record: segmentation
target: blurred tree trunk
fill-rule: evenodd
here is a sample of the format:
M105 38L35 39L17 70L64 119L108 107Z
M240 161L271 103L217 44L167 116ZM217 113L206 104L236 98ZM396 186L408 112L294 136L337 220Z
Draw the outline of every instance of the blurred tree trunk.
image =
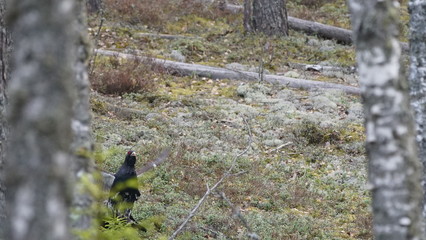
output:
M93 146L91 134L91 110L89 101L90 87L87 70L87 63L89 55L89 41L87 31L86 13L85 2L82 0L77 0L77 17L76 22L77 40L76 45L77 58L75 64L75 74L76 98L73 107L73 116L72 123L73 139L72 150L74 154L74 168L73 173L76 181L73 197L72 227L76 230L80 231L89 229L92 224L92 219L90 215L90 209L93 202L91 196L87 190L85 179L89 180L93 180L92 173L94 164L91 158L93 151Z
M7 101L5 88L9 78L9 69L10 43L10 34L6 27L5 22L5 14L6 4L5 0L0 0L0 239L4 239L5 226L6 218L6 212L5 187L3 178L4 174L3 167L4 167L6 144L6 121L5 117L6 99Z
M421 164L417 157L414 126L409 100L408 87L408 82L404 75L400 62L401 50L396 37L397 31L398 11L395 6L393 0L348 0L349 5L359 68L360 84L364 105L366 133L366 147L369 160L369 185L372 191L373 231L376 240L387 240L424 239L421 223L421 213L422 191L420 182L421 176Z
M415 114L417 135L416 137L418 145L420 161L423 163L423 177L422 184L424 193L426 193L426 130L425 128L426 122L426 45L425 38L426 40L426 28L424 27L426 23L426 1L415 1L411 0L409 3L410 19L410 71L409 78L411 90L411 104ZM423 206L423 217L426 218L426 209L425 205L426 201L426 195L424 195Z
M247 32L260 32L265 34L269 36L288 36L288 25L286 5L286 0L244 0L244 27Z
M73 69L75 61L74 51L75 47L75 32L71 31L75 17L74 0L13 0L7 9L8 20L13 40L14 47L11 80L8 86L9 101L7 115L11 133L8 137L9 143L5 173L7 192L6 196L9 228L7 230L6 239L11 240L54 240L69 239L69 213L68 208L71 202L71 165L70 148L72 137L71 129L72 107L72 101L75 75Z
M102 0L86 0L86 2L87 8L90 13L96 13L100 11L102 7Z

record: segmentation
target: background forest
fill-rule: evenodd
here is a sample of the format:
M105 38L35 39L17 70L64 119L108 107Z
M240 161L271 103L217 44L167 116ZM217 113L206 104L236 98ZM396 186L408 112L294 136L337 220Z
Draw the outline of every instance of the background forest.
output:
M244 2L238 0L223 2L196 0L88 0L86 4L88 33L89 39L82 38L81 42L90 46L87 59L90 84L91 135L94 147L92 152L78 151L80 157L94 160L95 169L114 174L123 162L126 153L130 150L137 152L136 169L141 169L167 150L168 156L164 161L138 177L139 189L142 195L134 205L132 215L146 231L113 218L105 218L106 210L103 203L108 193L95 186L89 178L84 180L84 188L94 196L94 202L88 211L97 217L92 221L107 223L108 228L96 226L74 232L79 239L168 239L204 196L209 195L176 239L289 239L373 239L371 204L371 195L367 185L367 160L365 146L364 111L358 87L355 46L289 29L288 36L268 36L261 33L247 33L244 28L243 10L235 6L243 6ZM351 30L346 0L288 0L286 4L288 16ZM240 74L240 79L219 78L176 70L167 67L161 60L168 60L220 68ZM296 88L289 84L272 83L264 79L267 74L348 86L351 90L309 87ZM408 0L399 1L399 41L408 42ZM408 56L403 54L403 64L408 65ZM210 193L210 188L220 181L220 185ZM76 219L79 211L71 213ZM128 56L141 56L135 59Z
M256 81L217 80L193 76L179 77L157 69L148 62L130 62L98 55L91 67L91 81L94 91L91 100L94 116L93 127L98 151L95 161L104 169L114 173L122 162L123 154L131 147L142 156L140 164L153 159L165 148L171 148L171 154L165 163L139 177L142 188L142 197L134 208L134 217L152 225L145 237L152 239L168 236L206 192L206 184L213 185L230 166L234 157L250 145L249 151L237 160L236 175L227 180L220 188L233 203L240 207L249 225L263 239L371 239L370 197L366 187L366 166L362 106L358 97L335 90L304 91ZM217 6L195 1L177 1L173 5L166 1L117 1L109 0L104 3L104 15L89 14L89 31L99 47L154 57L246 71L257 71L262 61L266 72L293 77L357 86L357 76L344 70L355 65L355 52L353 47L290 30L289 37L273 37L244 33L242 15L221 11ZM238 218L233 218L230 206L221 198L211 196L178 239L241 238L248 232ZM290 16L350 29L348 13L345 1L288 1L287 8ZM301 64L316 64L343 68L333 71L306 71ZM144 34L157 33L183 36L173 40ZM405 24L400 24L406 33L407 11L404 6L401 10ZM106 18L96 38L102 16ZM267 43L271 49L265 50Z

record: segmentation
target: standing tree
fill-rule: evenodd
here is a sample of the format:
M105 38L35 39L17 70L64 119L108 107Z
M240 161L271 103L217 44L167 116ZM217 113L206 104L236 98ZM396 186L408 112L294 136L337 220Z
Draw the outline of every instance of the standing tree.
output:
M356 46L362 96L364 103L366 134L366 145L369 162L369 182L372 192L373 228L375 240L405 240L424 239L421 223L421 211L422 191L420 183L421 169L416 150L414 124L410 107L408 89L408 82L404 76L400 62L401 50L396 37L398 16L394 0L349 0L349 5Z
M409 2L410 20L410 72L409 76L411 97L411 104L415 114L417 135L416 137L418 145L420 161L423 163L423 190L426 194L426 131L425 127L426 121L426 103L425 99L426 91L426 29L424 25L426 22L426 1L416 1L412 0ZM423 216L426 217L426 209L425 205L426 201L426 195L424 195L423 206Z
M5 0L0 0L0 239L3 239L3 235L5 230L6 213L5 196L5 188L3 178L4 174L3 170L5 155L6 128L5 110L6 104L6 94L5 89L9 76L9 63L10 41L10 35L6 27L5 22L5 14L6 4Z
M265 34L269 36L288 36L288 26L286 4L286 0L245 0L244 5L244 27L247 32L260 32Z
M102 7L102 0L86 0L87 9L88 9L90 13L95 13L93 12L99 13L97 12L101 11Z
M69 152L72 138L71 130L72 100L74 85L74 56L75 32L71 31L74 18L74 0L13 0L13 4L8 5L8 22L11 30L14 44L11 80L8 86L8 121L10 128L8 154L5 170L5 180L7 191L8 226L5 239L12 240L23 240L34 239L54 240L69 239L69 215L68 208L71 201L70 168L72 164Z
M93 179L91 174L93 169L94 164L90 157L93 151L93 144L91 134L91 118L89 98L90 92L90 86L87 69L87 65L89 54L89 41L87 31L86 14L85 1L81 0L76 0L77 17L75 24L77 37L75 45L77 56L74 67L75 73L76 98L74 102L72 124L73 137L72 150L74 154L74 163L73 173L76 181L73 197L73 216L72 227L76 230L86 230L90 228L92 224L92 219L90 215L90 208L93 202L92 198L87 189L85 178L89 179Z

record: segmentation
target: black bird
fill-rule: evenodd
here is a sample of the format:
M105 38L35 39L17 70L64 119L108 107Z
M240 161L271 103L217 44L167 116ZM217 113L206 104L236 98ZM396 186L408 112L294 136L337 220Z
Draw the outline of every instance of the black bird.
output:
M114 209L115 213L117 216L126 218L128 222L136 222L131 213L134 203L141 195L140 191L138 189L138 184L137 175L135 169L136 157L136 153L133 151L129 151L126 155L125 160L116 174L110 190L109 201L110 206Z

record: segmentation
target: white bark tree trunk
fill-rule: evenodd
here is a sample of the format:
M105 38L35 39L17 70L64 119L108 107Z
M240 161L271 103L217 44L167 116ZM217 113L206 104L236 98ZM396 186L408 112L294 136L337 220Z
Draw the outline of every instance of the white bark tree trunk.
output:
M417 133L416 137L419 151L419 156L420 160L423 164L423 178L422 183L424 192L426 192L426 128L426 82L426 28L424 27L426 23L426 1L416 1L412 0L409 2L410 20L410 72L409 76L411 97L411 104L415 114L416 127ZM425 205L426 201L426 196L424 196L423 209L423 217L426 218L426 209Z
M373 229L375 240L385 240L424 239L421 223L421 213L422 191L420 183L421 173L421 165L418 160L415 141L414 124L410 107L407 81L402 73L400 61L401 50L396 37L398 15L394 0L348 0L349 5L356 47L361 89L364 104L366 135L366 145L369 162L369 184L372 191Z
M14 47L11 80L8 86L9 102L7 115L10 128L8 154L5 171L5 179L7 190L6 199L7 203L9 228L7 229L6 240L26 240L30 239L56 240L69 239L69 213L68 208L71 201L71 168L70 146L72 138L71 130L72 102L75 75L73 69L75 58L74 53L75 33L71 31L74 18L74 0L14 0L9 2L8 9L9 22L13 36Z

